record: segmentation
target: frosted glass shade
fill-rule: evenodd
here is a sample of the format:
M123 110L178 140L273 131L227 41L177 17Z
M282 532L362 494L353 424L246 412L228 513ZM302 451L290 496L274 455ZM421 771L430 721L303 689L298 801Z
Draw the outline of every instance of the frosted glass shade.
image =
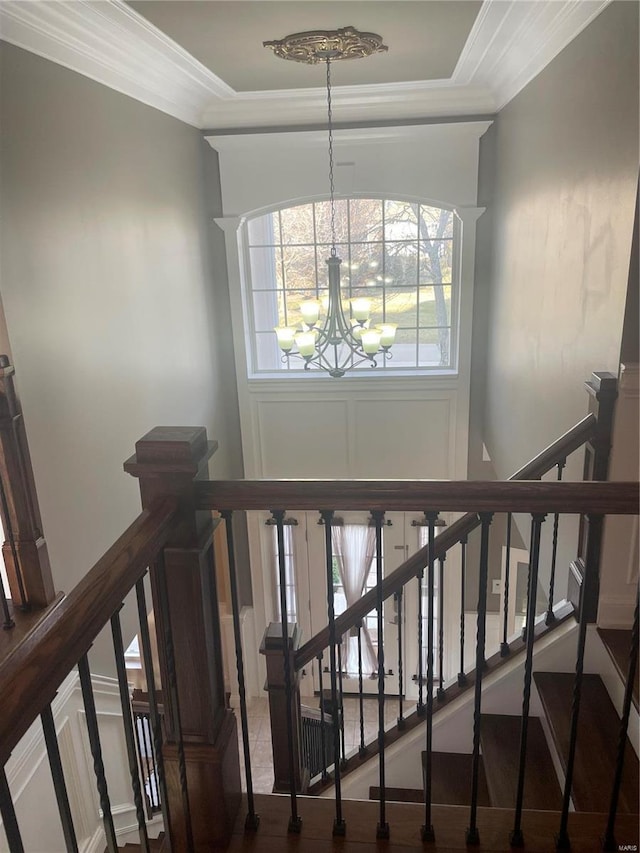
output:
M362 346L365 353L371 355L377 353L379 349L381 340L381 334L379 330L375 329L365 329L362 333L361 338Z
M295 340L296 331L294 328L286 327L276 327L275 330L277 337L278 344L281 350L288 353L293 347Z
M356 298L351 300L352 315L357 320L361 322L368 320L370 315L371 303L369 299L365 298Z

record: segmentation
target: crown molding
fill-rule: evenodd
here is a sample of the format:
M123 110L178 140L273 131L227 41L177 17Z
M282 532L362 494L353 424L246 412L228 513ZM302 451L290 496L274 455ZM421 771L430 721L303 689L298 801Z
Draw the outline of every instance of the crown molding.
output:
M68 3L57 0L4 0L0 6L0 35L2 39L70 69L196 127L201 127L203 111L211 101L234 97L234 91L182 48L121 0L74 0Z
M4 40L68 68L198 128L228 129L323 122L326 118L326 91L324 87L260 92L237 92L122 0L4 0L0 6L0 35ZM611 0L538 0L529 3L518 0L484 0L451 79L359 86L334 87L334 116L337 121L402 121L437 117L494 113L507 103L607 6Z
M461 85L475 84L488 87L493 93L496 100L496 110L500 110L536 76L593 20L601 13L612 0L546 0L533 3L509 2L502 0L485 0L481 8L451 79Z

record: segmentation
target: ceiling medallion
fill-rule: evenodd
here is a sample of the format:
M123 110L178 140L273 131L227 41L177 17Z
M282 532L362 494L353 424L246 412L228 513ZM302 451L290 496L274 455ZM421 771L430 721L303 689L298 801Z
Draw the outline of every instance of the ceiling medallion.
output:
M279 58L310 64L317 64L328 59L332 61L367 57L376 53L388 51L388 47L382 43L382 37L374 33L360 32L353 27L349 26L341 29L325 31L308 31L289 35L280 40L262 42L265 47L270 47Z

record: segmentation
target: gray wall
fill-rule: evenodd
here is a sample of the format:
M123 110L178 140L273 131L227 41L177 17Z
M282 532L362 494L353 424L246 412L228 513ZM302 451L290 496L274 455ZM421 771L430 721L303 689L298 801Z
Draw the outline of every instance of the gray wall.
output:
M478 304L475 319L487 321L474 326L474 364L486 364L485 376L474 383L474 424L484 423L483 436L499 477L506 477L585 414L587 400L581 383L596 369L617 373L626 295L638 170L638 5L630 2L614 2L502 111L481 142L479 203L491 206L491 228L481 234L481 275L477 295L479 304L490 294L489 306ZM492 182L483 181L484 170L495 173Z
M72 72L5 43L1 52L2 92L2 245L1 290L56 587L69 591L140 510L137 482L122 471L122 463L133 451L135 441L156 424L203 424L221 443L212 465L213 476L241 476L242 468L225 267L216 261L221 246L212 246L212 215L219 214L219 185L216 156L197 130Z

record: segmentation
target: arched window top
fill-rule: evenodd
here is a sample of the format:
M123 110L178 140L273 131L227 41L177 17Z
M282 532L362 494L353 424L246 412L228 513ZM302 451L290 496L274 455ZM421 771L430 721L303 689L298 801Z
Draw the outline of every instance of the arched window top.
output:
M346 314L350 299L365 296L372 302L371 324L397 323L396 342L392 349L393 357L373 371L368 365L356 369L365 375L456 370L459 232L457 216L451 209L414 201L359 197L336 200L335 230L338 256L342 259L341 286ZM301 321L300 303L309 298L321 299L327 292L327 260L331 245L331 215L329 201L320 200L278 209L246 219L245 240L248 258L246 305L251 341L252 376L301 373L303 364L283 362L273 329L277 326L296 325Z

